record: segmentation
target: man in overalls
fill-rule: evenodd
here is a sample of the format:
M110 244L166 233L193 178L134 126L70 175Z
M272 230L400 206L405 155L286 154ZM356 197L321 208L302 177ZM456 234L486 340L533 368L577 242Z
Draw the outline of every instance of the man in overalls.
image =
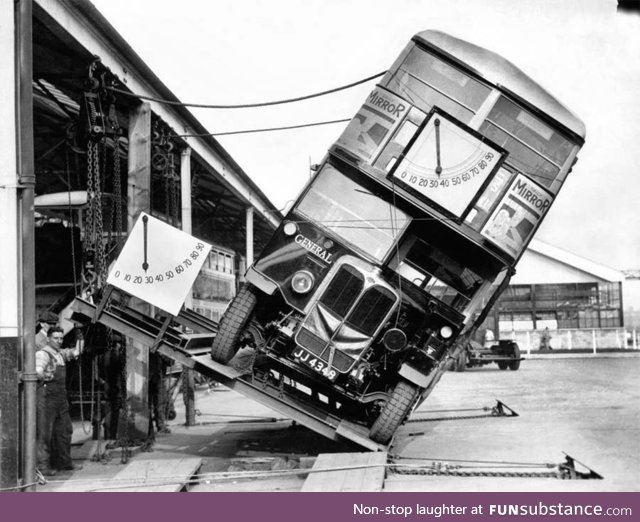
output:
M79 348L69 349L61 349L64 337L63 329L55 325L47 331L47 344L41 349L36 352L36 372L38 377L37 400L37 467L44 476L54 476L58 470L73 470L81 468L73 465L70 453L73 428L71 422L66 387L66 361L79 357L80 352Z

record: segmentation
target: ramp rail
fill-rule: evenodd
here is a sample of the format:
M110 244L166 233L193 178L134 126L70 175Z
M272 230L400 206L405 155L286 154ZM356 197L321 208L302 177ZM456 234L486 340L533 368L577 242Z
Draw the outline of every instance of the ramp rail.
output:
M248 370L242 370L216 362L209 356L209 348L217 332L217 323L192 311L183 309L179 315L157 320L118 302L108 303L113 288L98 305L77 297L72 304L73 320L81 324L97 322L143 344L187 368L192 369L220 383L250 399L254 400L332 440L347 440L371 451L386 451L387 447L370 440L367 427L346 420L323 410L320 404L298 390L295 384L281 378L275 381L265 374ZM172 326L172 322L184 326L194 332L187 334Z

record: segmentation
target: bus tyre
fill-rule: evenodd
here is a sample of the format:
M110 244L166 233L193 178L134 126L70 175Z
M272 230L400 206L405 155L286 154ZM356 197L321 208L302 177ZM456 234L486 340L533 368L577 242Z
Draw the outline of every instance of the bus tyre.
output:
M515 371L519 369L520 365L520 350L518 344L514 342L513 344L512 342L513 355L514 359L517 359L508 363L508 366L510 370Z
M380 414L370 429L369 437L374 441L380 444L388 444L396 431L406 418L418 397L419 389L416 385L407 381L401 380L397 384L390 397L382 409Z
M218 331L211 347L211 356L214 361L225 364L232 359L238 348L237 344L240 336L252 313L257 303L257 298L250 285L245 285L240 290L225 312L219 324Z

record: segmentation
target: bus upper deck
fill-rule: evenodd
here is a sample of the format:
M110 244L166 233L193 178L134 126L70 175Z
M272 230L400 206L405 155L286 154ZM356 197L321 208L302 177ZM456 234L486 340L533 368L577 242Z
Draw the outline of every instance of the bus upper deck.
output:
M519 69L497 54L437 31L424 31L415 36L387 73L331 149L334 155L349 162L413 205L442 220L473 241L513 265L517 262L561 187L585 139L585 125L555 98Z

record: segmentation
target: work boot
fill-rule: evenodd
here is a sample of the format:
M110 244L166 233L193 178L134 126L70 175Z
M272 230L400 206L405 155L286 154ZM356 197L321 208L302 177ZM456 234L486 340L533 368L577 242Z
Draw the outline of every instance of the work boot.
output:
M37 470L45 477L52 477L56 475L57 473L58 472L54 469L49 468L46 468Z

